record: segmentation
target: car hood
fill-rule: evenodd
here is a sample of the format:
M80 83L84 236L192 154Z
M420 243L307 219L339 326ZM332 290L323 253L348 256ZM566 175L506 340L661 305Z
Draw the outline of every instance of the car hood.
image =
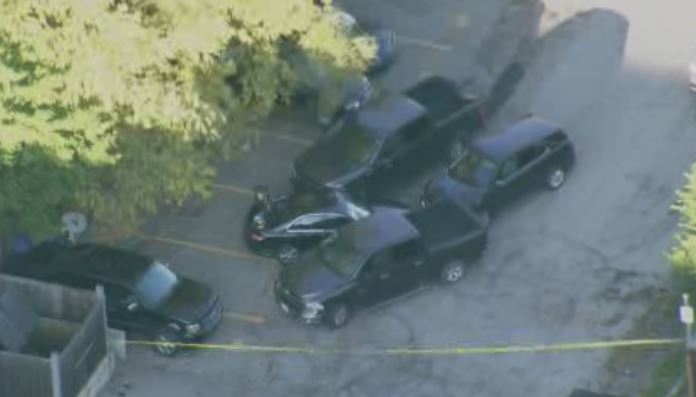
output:
M459 202L465 202L475 207L481 204L484 190L483 188L466 184L452 178L448 175L447 170L443 170L425 185L424 191L425 195L435 200L446 198L455 200Z
M321 300L338 292L347 284L347 280L341 277L334 272L323 265L315 252L310 251L301 256L296 263L283 269L280 275L280 281L284 288L288 289L292 293L305 301L314 301Z
M209 287L201 283L185 277L180 277L179 283L169 297L154 310L164 316L178 320L185 323L198 323L211 309L218 297Z
M295 162L295 169L298 177L312 181L312 182L334 188L342 187L363 175L366 170L365 166L350 162L343 157L341 148L336 148L332 142L326 140L316 144L301 155Z

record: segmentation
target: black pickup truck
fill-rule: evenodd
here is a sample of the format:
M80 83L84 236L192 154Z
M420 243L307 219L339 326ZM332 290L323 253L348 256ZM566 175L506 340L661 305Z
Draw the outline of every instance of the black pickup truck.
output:
M441 201L433 205L410 213L401 211L381 212L353 223L339 230L335 238L300 256L295 264L282 270L274 288L275 296L283 311L308 323L324 322L333 327L340 327L346 324L354 310L377 304L413 290L428 280L439 279L446 283L455 283L461 279L469 263L477 258L484 251L487 240L488 219L452 201Z
M370 195L370 191L386 179L397 180L405 178L418 171L413 167L422 167L429 162L442 159L443 154L453 159L459 156L472 133L484 124L483 99L477 96L464 93L460 85L443 77L433 76L422 81L400 95L391 95L374 100L335 124L325 135L296 159L292 176L295 187L315 189L346 189L354 193Z

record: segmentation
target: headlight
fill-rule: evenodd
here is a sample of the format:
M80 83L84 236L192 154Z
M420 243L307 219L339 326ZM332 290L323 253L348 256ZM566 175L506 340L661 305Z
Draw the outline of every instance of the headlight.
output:
M346 104L345 107L346 111L352 111L359 108L360 106L360 102L356 100L355 100Z
M185 329L186 333L190 335L194 335L198 333L199 332L201 328L199 324L190 324L185 327Z
M264 229L265 225L265 220L262 214L258 214L253 217L253 222L254 226L257 230L261 230Z
M302 319L310 320L316 318L319 314L324 308L322 304L318 302L309 302L305 304L305 307L301 315Z

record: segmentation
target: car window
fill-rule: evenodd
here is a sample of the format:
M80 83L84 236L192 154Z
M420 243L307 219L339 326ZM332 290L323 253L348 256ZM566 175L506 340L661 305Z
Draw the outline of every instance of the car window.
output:
M519 170L520 169L528 165L541 156L548 149L542 145L535 145L521 151L517 156L518 158L517 166Z
M319 227L318 223L324 219L324 216L316 214L307 214L309 215L304 215L300 217L293 221L289 228L293 230L298 230L315 229Z
M511 158L505 161L501 167L498 178L498 180L506 180L511 176L519 169L517 156L512 156Z
M51 277L51 281L70 287L84 289L92 289L96 287L96 283L89 278L81 275L72 274L68 273L61 273Z
M110 284L105 284L104 287L105 296L108 302L113 305L117 305L126 301L132 294L129 290L124 287L118 285Z
M560 131L558 131L548 137L544 140L544 143L548 148L553 149L561 145L567 141L567 137L564 132Z
M419 249L418 245L416 241L409 241L399 245L394 248L394 256L395 262L400 263L404 263L402 262L412 260L419 255Z
M334 229L339 228L349 223L350 219L343 216L332 216L334 217L327 218L319 221L314 225L318 228L323 229Z
M484 157L478 150L468 149L450 168L448 173L451 177L464 183L479 186L485 186L490 182L495 173L496 168L496 164Z
M399 134L401 139L407 144L416 141L424 135L427 130L428 124L428 119L425 117L420 117L407 125L403 127Z
M388 250L377 254L371 259L372 268L376 274L380 274L385 273L390 271L393 266L394 261L393 252L392 250Z

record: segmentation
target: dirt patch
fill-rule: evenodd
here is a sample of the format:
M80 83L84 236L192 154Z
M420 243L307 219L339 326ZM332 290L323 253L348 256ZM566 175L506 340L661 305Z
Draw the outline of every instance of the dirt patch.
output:
M682 346L671 346L669 347L630 349L620 349L614 350L605 364L606 379L600 380L600 389L613 394L631 396L638 396L649 387L656 367L681 351ZM680 298L675 294L664 288L646 287L631 294L630 299L639 299L646 302L646 310L635 322L632 328L624 335L624 339L661 338L673 338L680 335L683 331L677 319L677 310Z

